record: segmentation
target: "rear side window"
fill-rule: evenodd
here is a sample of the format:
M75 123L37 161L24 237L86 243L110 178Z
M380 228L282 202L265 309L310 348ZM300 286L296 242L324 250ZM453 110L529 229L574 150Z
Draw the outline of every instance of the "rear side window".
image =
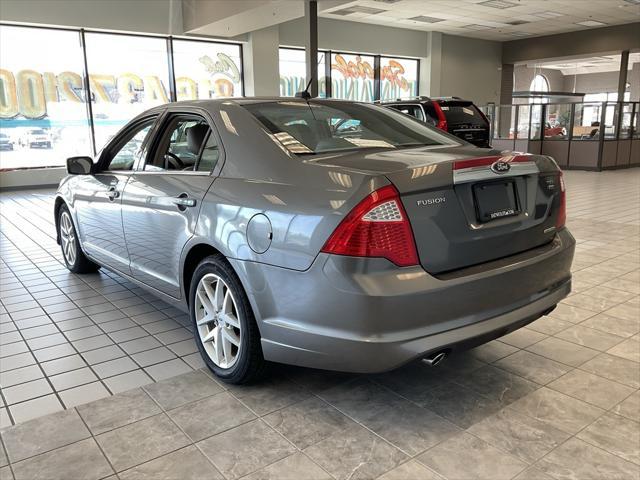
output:
M422 109L419 105L407 104L400 105L394 105L393 108L401 112L412 116L418 119L418 120L425 121L425 118Z
M464 125L468 124L476 126L486 126L486 122L476 107L471 102L440 102L440 106L449 125Z
M194 171L209 172L216 166L219 156L219 151L217 139L206 120L200 116L179 114L171 117L166 121L165 126L153 154L145 165L144 170L149 171Z

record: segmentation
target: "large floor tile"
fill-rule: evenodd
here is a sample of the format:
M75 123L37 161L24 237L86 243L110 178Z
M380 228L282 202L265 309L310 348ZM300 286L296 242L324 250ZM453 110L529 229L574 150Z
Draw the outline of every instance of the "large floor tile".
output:
M588 425L605 412L604 410L548 388L542 388L510 404L510 408L571 434L575 434Z
M500 402L506 405L534 391L541 386L524 378L493 366L485 366L485 367L453 380L457 383L487 397Z
M550 383L548 387L565 394L574 397L601 408L609 409L630 395L635 389L593 374L576 369Z
M205 479L210 480L222 480L224 478L201 452L194 446L189 446L184 448L160 457L118 474L120 480L201 480Z
M445 478L461 478L495 480L509 480L527 467L526 463L512 456L501 451L472 435L463 432L438 445L419 456L418 460ZM462 457L465 461L460 461Z
M12 465L15 480L68 480L75 479L98 480L115 473L93 439L86 439L22 461Z
M638 466L576 438L572 438L538 462L536 467L557 480L571 479L582 480L629 480L638 478Z
M557 362L524 350L519 351L500 360L494 363L494 365L505 370L539 384L543 385L552 381L566 373L572 369L572 367Z
M195 442L199 441L255 419L255 415L227 392L222 392L171 410L167 412L174 422Z
M65 410L4 429L1 434L10 461L14 462L70 444L89 437L90 433L75 410Z
M580 366L580 369L629 386L633 388L640 388L640 365L630 360L606 353L602 353L591 360Z
M188 445L190 441L165 414L161 414L106 432L95 437L98 443L113 466L118 472L127 469Z
M591 444L627 460L640 465L640 425L636 422L615 414L609 413L598 419L591 425L577 434L577 437ZM640 467L638 471L640 474Z
M335 434L303 450L309 457L328 472L337 480L361 480L375 478L389 471L407 459L408 457L399 450L372 433L361 427L357 426Z
M273 375L260 384L252 385L245 385L229 386L230 391L247 406L251 409L258 415L264 415L280 409L303 400L310 397L309 392L299 385L281 375Z
M354 425L354 422L334 408L318 398L311 398L272 413L264 417L264 421L283 435L297 447L303 449L337 432Z
M189 373L173 377L163 381L156 383L149 384L143 387L146 391L160 406L166 410L172 409L190 402L198 400L219 393L223 391L222 387L208 376L199 371Z
M613 408L611 411L617 414L636 421L640 422L640 391L636 391L635 393L628 397Z
M425 392L420 405L429 409L458 426L462 428L467 428L476 423L492 415L498 411L503 407L503 403L498 400L484 396L472 390L453 383L447 383L432 389L429 393Z
M106 432L160 413L161 411L154 401L142 390L138 388L121 394L106 398L87 404L78 407L77 410L93 434L96 435Z
M247 476L242 480L297 480L301 479L310 480L334 480L330 475L302 453L297 453L276 462L256 472Z
M292 454L296 451L295 447L259 419L248 423L209 438L198 443L198 447L206 454L227 479L236 479L260 469Z
M526 348L528 351L564 364L576 367L598 355L598 351L553 337L551 337Z
M570 435L544 422L519 413L512 409L507 408L469 428L468 431L496 447L528 463L532 463L541 458L566 440Z

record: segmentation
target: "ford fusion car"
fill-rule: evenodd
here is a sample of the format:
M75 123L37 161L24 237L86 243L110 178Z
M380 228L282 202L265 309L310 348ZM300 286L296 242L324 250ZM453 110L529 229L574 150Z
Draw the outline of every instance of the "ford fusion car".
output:
M420 358L433 365L450 353L476 346L511 332L548 313L570 292L570 268L576 242L565 227L565 188L560 170L550 157L481 149L396 111L373 105L334 100L279 98L250 98L172 103L149 110L131 121L105 146L96 159L77 157L67 159L68 176L60 183L55 203L55 219L66 266L74 273L92 272L104 266L189 312L196 341L207 366L227 382L242 383L257 379L267 361L351 372L383 372Z

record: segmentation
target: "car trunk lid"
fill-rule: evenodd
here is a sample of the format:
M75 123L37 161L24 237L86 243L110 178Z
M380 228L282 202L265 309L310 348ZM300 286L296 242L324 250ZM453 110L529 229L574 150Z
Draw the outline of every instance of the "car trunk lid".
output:
M411 223L421 264L429 273L438 274L494 260L537 247L552 240L555 234L557 218L561 203L559 169L549 157L524 154L500 155L490 154L446 161L435 164L388 173L387 177L399 190L404 207Z

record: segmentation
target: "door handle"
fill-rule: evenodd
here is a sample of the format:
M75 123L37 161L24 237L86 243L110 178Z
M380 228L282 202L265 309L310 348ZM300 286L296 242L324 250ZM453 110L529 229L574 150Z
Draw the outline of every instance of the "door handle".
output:
M109 188L106 193L106 194L110 201L112 201L120 196L120 192L116 190L115 184L114 186L109 187Z
M189 198L186 194L182 194L177 197L172 198L172 202L181 210L187 209L185 208L187 207L195 207L196 205L196 200L192 198Z

